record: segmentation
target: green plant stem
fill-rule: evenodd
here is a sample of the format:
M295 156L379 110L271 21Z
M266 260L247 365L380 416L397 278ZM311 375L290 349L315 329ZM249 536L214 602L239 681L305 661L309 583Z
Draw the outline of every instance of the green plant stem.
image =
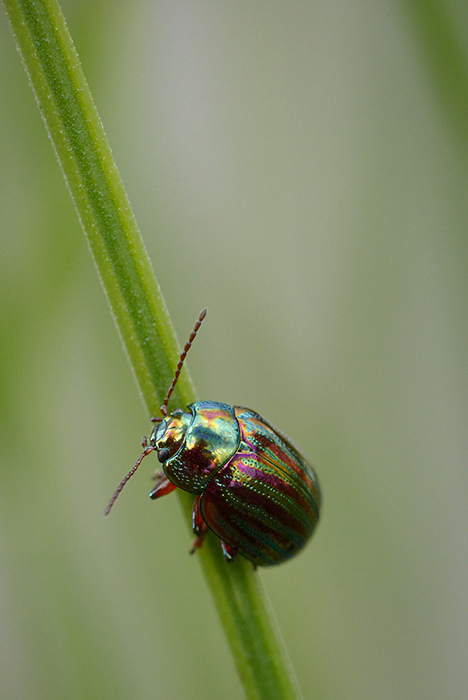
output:
M411 21L416 39L423 49L429 77L442 112L447 118L466 154L468 143L468 64L466 52L457 24L457 17L450 4L439 0L399 0Z
M53 0L3 0L14 33L37 100L85 232L125 347L150 414L157 413L173 376L179 353L170 320L91 95L59 5ZM298 697L297 688L259 582L259 578L249 563L240 559L229 566L223 559L215 537L208 537L199 555L248 698L267 700L291 700ZM174 405L183 406L195 400L195 392L185 369L173 397ZM178 491L189 523L193 497Z

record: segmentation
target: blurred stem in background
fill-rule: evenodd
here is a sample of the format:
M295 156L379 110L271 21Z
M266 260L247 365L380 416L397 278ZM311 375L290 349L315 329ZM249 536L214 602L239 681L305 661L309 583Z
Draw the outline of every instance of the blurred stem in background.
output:
M166 309L102 127L59 5L52 0L13 1L3 0L38 102L86 234L122 338L150 414L156 414L172 378L178 358L178 349ZM240 559L228 567L222 556L217 540L209 537L200 554L202 565L216 602L247 696L265 700L284 700L298 697L298 691L278 634L266 604L263 591L250 563ZM173 398L179 407L195 400L194 390L185 370ZM188 494L179 492L189 523L193 498Z
M412 21L415 33L426 54L429 68L429 78L434 84L435 92L444 111L448 117L459 141L463 141L466 149L468 149L468 57L464 51L462 37L458 32L455 19L452 15L450 6L437 0L403 0L402 5Z

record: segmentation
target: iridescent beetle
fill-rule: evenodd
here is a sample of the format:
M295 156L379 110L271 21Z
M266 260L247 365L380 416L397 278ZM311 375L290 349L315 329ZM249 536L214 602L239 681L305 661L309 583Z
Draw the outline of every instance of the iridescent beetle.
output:
M153 500L180 488L196 495L193 513L193 530L196 536L191 552L201 546L208 530L212 530L220 539L225 558L231 562L239 552L255 565L272 565L286 561L302 549L313 533L319 517L321 501L320 487L314 471L300 450L282 433L257 413L246 408L210 401L198 401L188 406L188 411L177 409L168 415L167 407L189 349L206 314L206 308L201 313L180 358L174 378L161 408L162 418L152 418L155 426L149 438L142 438L143 452L132 469L120 483L106 510L107 515L127 482L145 457L155 450L164 470L155 474L156 485L149 494Z

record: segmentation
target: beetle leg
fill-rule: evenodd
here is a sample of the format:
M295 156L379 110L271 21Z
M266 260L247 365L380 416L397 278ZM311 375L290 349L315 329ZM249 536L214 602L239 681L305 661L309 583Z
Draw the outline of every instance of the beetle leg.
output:
M233 562L237 555L237 550L233 547L225 542L221 540L221 545L222 551L227 562Z
M205 534L207 530L206 524L201 514L200 505L200 495L197 495L195 499L194 505L192 513L192 527L194 534L198 537Z
M192 548L189 553L192 554L198 549L202 546L205 536L208 530L208 527L203 519L200 509L200 495L198 495L195 500L193 509L192 514L192 528L196 538L193 543Z
M165 475L162 471L157 471L153 477L156 481L156 485L151 491L149 495L151 499L156 499L166 495L170 493L177 488Z

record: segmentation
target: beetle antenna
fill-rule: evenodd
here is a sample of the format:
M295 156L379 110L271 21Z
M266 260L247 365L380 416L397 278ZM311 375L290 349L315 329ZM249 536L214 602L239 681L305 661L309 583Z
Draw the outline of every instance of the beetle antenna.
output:
M130 471L122 480L113 495L105 511L105 517L109 514L116 500L126 484L129 480L134 474L137 470L141 463L143 459L156 449L154 446L148 445L144 450L133 467Z
M179 378L186 356L207 313L206 308L201 311L198 319L181 355L172 383L168 391L160 410L164 418L167 416L167 408L169 400ZM157 448L150 444L147 438L143 438L142 443L144 450L133 467L129 472L122 480L113 495L104 513L107 517L119 495L131 477L135 474L143 459ZM152 422L160 422L164 419L158 418L151 418Z
M205 307L201 312L197 321L180 357L174 378L165 398L160 410L165 418L167 415L167 408L169 400L178 380L185 360L188 352L207 313L207 309Z

